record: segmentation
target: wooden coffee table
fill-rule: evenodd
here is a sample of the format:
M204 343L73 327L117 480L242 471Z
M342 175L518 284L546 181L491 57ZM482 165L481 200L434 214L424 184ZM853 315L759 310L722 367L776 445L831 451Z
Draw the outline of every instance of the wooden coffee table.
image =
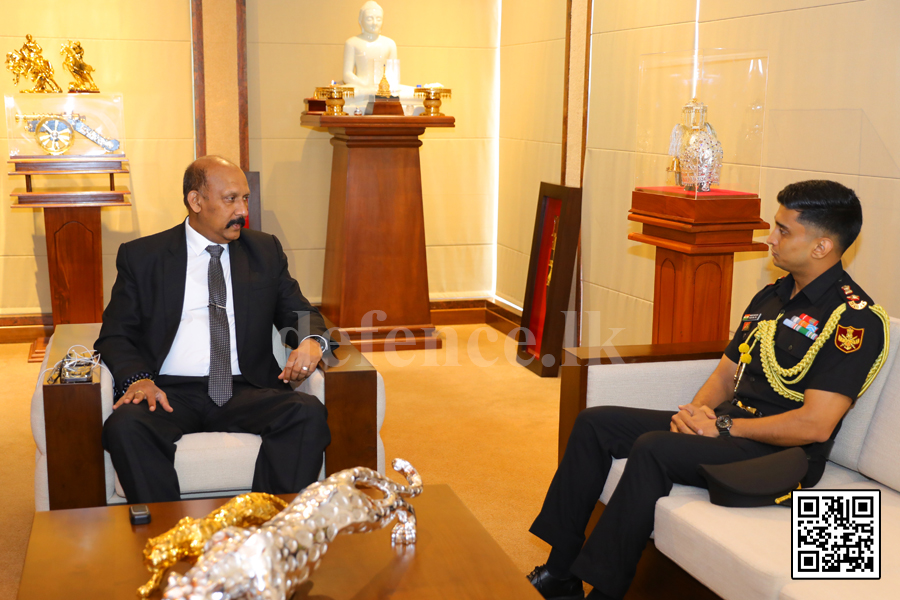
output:
M293 599L326 600L406 599L539 600L540 596L448 485L432 485L413 501L418 520L418 541L414 547L391 547L390 527L371 533L338 536L322 559L320 566ZM141 526L131 526L126 505L35 513L18 600L45 600L51 598L105 600L136 599L136 589L150 577L142 561L142 550L147 539L168 530L183 516L202 517L224 503L225 499L150 504L152 523ZM180 562L173 570L184 574L190 565ZM152 598L161 597L158 590Z

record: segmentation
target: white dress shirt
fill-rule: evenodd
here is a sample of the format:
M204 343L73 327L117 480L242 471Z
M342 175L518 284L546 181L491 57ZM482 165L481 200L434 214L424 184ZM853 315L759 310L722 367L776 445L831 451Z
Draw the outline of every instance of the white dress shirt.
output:
M185 222L187 249L187 268L184 299L181 318L173 343L160 370L160 375L195 376L209 376L210 363L209 300L208 274L210 255L205 248L214 244L191 227L188 216ZM227 295L226 308L229 329L231 364L232 375L241 375L236 342L235 319L230 262L229 246L220 244L224 249L220 259L224 276Z

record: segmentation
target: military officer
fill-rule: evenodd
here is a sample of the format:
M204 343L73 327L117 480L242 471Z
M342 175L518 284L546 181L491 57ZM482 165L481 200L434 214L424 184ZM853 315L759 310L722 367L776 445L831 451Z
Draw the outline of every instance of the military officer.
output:
M767 455L791 446L802 446L810 460L803 487L814 485L822 475L827 457L845 414L871 383L887 356L888 315L845 273L840 257L855 240L862 226L862 209L854 191L832 181L806 181L789 185L778 194L779 206L769 240L774 264L789 274L758 292L748 305L735 334L716 369L689 404L678 407L678 413L609 406L590 408L580 413L541 510L529 531L553 546L547 563L538 567L527 577L546 599L584 599L582 580L594 586L589 599L618 599L626 595L638 562L654 526L655 501L668 494L674 484L707 487L697 468L701 464L725 464ZM614 458L629 458L622 477L593 532L585 543L584 531Z

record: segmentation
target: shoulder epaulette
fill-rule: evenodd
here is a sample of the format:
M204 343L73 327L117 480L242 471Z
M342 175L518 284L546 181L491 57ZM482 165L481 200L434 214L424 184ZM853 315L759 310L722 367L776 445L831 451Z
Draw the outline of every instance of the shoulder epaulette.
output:
M849 285L845 285L841 287L841 288L847 298L847 302L850 307L856 310L863 310L868 304L868 302L860 299L858 295L854 294L852 289Z

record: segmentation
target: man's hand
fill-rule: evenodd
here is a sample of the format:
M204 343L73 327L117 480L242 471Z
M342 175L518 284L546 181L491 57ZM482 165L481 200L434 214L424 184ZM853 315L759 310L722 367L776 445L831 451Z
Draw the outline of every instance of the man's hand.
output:
M152 380L144 379L136 382L131 385L123 396L114 404L113 409L116 409L123 404L138 404L145 400L147 401L150 411L155 411L158 402L166 412L174 412L168 401L165 392L158 388Z
M306 379L315 369L322 357L322 351L318 342L313 338L308 338L302 342L290 355L283 371L278 378L285 383L292 381L300 382Z
M705 405L686 404L678 406L679 412L673 415L670 425L670 431L677 433L684 433L694 435L699 435L709 437L718 437L718 430L715 425L716 416L713 410Z

